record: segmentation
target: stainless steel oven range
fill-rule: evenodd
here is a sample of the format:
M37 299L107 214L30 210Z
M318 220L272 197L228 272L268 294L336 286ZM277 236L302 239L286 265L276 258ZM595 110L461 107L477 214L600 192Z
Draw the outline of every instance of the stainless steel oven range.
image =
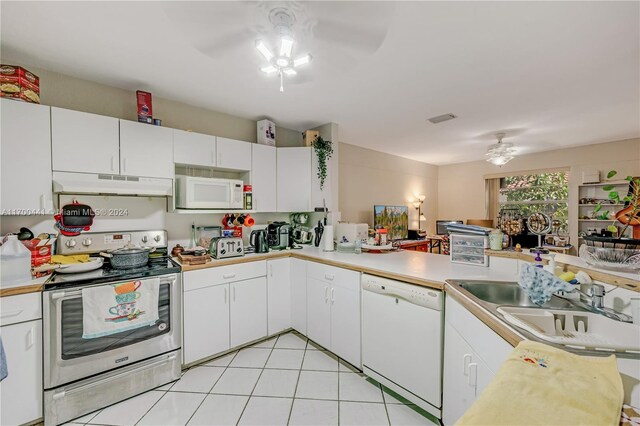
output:
M45 285L43 297L44 361L44 408L45 426L57 425L177 379L181 371L181 282L180 267L167 256L167 235L165 231L127 231L116 233L84 233L76 237L61 236L58 240L57 254L75 254L88 253L93 256L105 251L122 247L128 244L155 248L145 266L128 269L116 269L106 260L103 266L95 271L73 274L56 273ZM83 289L114 288L118 285L130 282L140 285L146 282L154 286L158 283L158 320L149 325L89 338L83 337Z

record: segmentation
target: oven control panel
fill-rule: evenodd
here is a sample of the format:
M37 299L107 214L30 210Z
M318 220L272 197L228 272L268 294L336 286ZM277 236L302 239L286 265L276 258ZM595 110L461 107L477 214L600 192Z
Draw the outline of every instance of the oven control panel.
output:
M138 247L147 247L166 248L168 244L168 239L167 232L163 230L156 230L152 231L134 231L112 232L92 232L82 233L76 236L68 236L60 235L57 240L57 254L72 254L97 253L108 250L120 248L131 244Z

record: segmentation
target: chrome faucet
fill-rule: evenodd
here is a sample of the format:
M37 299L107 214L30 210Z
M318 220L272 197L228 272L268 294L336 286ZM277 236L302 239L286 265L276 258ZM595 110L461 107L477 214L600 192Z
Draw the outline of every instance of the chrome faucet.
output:
M632 322L632 317L628 315L604 306L605 289L603 285L595 283L583 285L588 287L587 293L578 288L574 290L579 293L581 297L578 300L566 298L565 299L577 306L584 308L592 312L597 313L618 321L630 323ZM586 303L582 298L586 299Z

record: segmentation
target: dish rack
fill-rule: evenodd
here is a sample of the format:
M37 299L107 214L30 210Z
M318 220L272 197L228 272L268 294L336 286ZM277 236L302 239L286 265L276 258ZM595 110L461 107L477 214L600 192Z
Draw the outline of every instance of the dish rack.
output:
M485 249L488 248L489 241L488 236L482 235L456 234L450 234L450 258L451 262L458 263L489 267L489 256L485 253Z

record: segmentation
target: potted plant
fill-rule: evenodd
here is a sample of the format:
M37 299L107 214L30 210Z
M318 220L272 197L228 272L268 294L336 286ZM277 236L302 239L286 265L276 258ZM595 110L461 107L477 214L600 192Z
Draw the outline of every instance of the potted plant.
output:
M327 175L327 162L331 157L333 153L332 141L325 140L319 135L312 143L318 162L318 166L317 175L320 181L320 188L322 191Z

